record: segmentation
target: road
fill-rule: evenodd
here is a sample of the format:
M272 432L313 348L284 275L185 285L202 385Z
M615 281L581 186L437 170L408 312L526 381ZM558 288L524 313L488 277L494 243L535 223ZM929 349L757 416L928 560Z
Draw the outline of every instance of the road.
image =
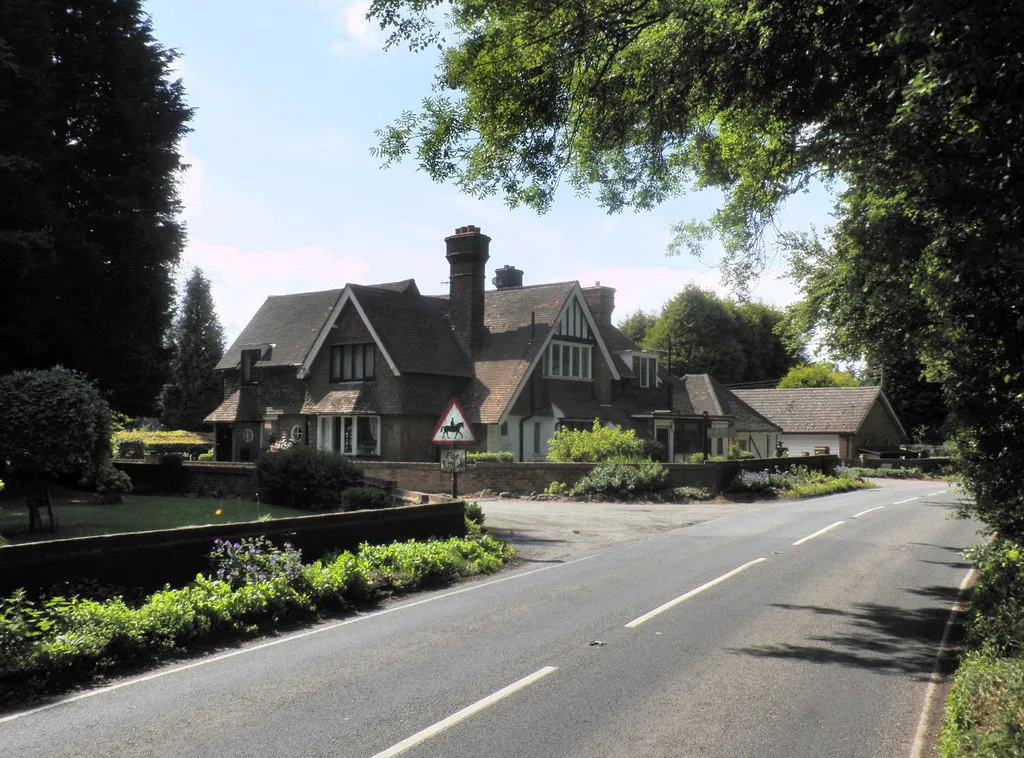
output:
M513 572L390 603L380 610L161 670L34 710L0 717L0 745L5 756L580 756L866 756L911 756L943 629L968 568L958 552L977 540L975 523L947 519L957 501L942 483L920 482L741 512L560 560L529 559Z

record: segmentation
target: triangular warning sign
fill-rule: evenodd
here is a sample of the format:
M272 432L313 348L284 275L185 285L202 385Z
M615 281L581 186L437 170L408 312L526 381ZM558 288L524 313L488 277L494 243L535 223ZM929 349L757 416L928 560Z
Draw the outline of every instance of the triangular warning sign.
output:
M471 428L457 399L453 398L435 426L431 441L432 443L443 445L474 442L475 438Z

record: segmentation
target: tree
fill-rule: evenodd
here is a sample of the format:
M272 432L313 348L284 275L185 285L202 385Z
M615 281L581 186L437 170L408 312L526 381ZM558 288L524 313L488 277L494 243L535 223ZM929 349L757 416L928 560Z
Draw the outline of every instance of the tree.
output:
M848 387L860 386L860 382L851 373L838 371L834 365L826 363L819 362L811 364L794 367L778 382L777 389L793 388Z
M638 345L642 345L648 333L657 321L657 316L639 309L627 316L617 327L625 336Z
M169 428L196 431L201 430L203 420L220 402L222 393L221 382L213 370L224 353L224 333L216 313L210 282L197 266L186 283L179 310L171 332L172 355L170 363L170 381L163 386L158 401L162 424Z
M0 4L0 313L0 372L61 364L83 371L94 378L120 408L131 413L148 412L165 375L166 357L162 341L170 321L173 292L172 275L184 241L175 182L184 168L177 148L192 113L184 104L181 82L169 80L175 54L159 46L138 0L99 0L58 3L51 0L7 0Z
M5 400L0 406L0 461L6 472L28 485L30 530L40 526L38 509L49 502L46 486L50 480L63 475L73 475L94 480L110 466L111 410L95 386L84 375L58 366L49 370L16 372L0 377L0 396Z
M479 196L503 192L509 203L547 208L562 177L609 209L648 208L693 187L717 187L725 193L722 207L709 220L679 224L676 249L696 249L714 232L722 238L729 281L742 284L771 254L764 237L783 201L815 178L844 181L836 228L807 263L801 283L828 278L828 263L849 263L836 273L834 297L864 316L858 322L828 308L807 312L828 342L867 352L896 353L901 347L920 360L929 379L940 383L957 432L958 461L973 499L971 510L1008 537L1024 537L1024 328L1024 245L1017 231L1024 211L1024 136L1021 35L1024 7L1006 0L914 3L907 0L698 0L691 2L456 0L450 3L451 43L441 37L433 15L442 0L374 0L369 13L392 31L389 44L443 45L436 94L380 134L379 153L386 163L412 153L429 174ZM809 294L825 299L825 290L812 287Z

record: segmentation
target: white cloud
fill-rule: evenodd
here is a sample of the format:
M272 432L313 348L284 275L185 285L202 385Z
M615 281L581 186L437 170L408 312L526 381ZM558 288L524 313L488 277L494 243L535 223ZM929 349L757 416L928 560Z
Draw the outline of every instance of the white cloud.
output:
M185 276L197 265L210 280L217 311L229 343L234 340L268 296L341 288L348 282L363 282L371 266L362 257L344 257L316 246L301 246L285 250L244 251L234 246L193 241L188 245L183 258L181 271Z
M384 37L378 25L365 19L371 3L367 0L328 0L328 8L334 26L343 34L343 38L333 43L330 50L338 57L347 57L358 54L363 51L374 49L379 50L382 46Z

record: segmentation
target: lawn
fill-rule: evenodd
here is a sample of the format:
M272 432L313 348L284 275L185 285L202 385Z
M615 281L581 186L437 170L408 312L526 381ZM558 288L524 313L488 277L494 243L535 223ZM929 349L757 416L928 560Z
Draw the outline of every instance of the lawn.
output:
M264 504L254 501L229 498L127 495L120 505L90 503L90 494L72 491L54 491L52 495L54 514L57 524L57 532L27 533L28 514L24 499L11 497L0 500L0 534L10 544L43 540L173 528L181 526L246 522L268 517L272 519L308 515L308 511ZM43 510L42 521L48 523Z

